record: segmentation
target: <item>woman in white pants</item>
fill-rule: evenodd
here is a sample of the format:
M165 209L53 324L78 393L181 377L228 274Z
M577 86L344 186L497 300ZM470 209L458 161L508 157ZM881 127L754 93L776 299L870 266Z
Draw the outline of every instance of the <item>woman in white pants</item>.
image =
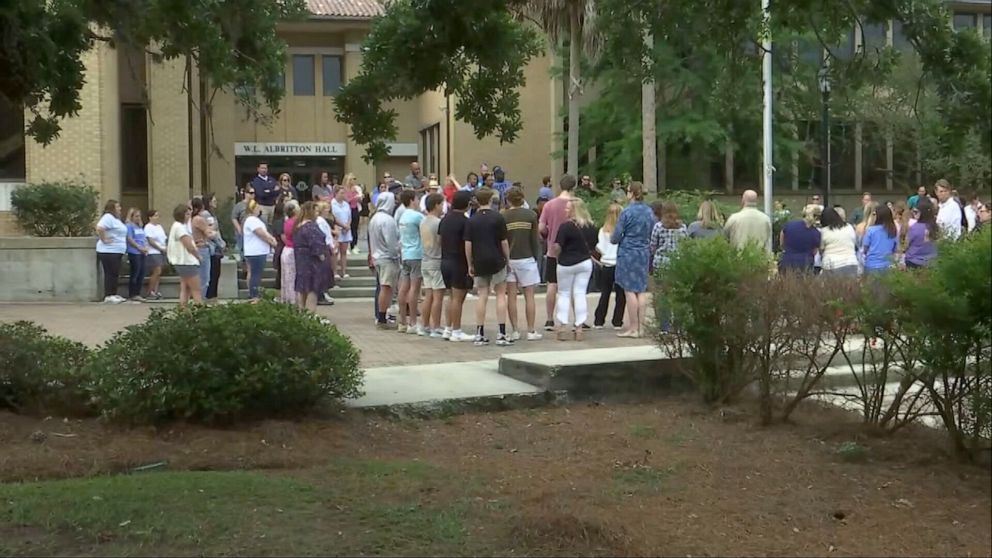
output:
M598 238L598 232L583 201L577 198L569 201L566 210L567 220L560 227L552 249L558 263L558 289L556 303L557 338L564 342L568 336L570 310L574 309L573 336L574 340L582 340L584 325L588 317L587 290L593 267L593 262L597 257L595 250Z

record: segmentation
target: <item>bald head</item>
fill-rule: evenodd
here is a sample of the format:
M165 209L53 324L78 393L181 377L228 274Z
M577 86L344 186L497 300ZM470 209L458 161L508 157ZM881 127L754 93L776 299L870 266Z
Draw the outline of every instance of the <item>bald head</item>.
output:
M758 194L753 190L747 190L743 193L742 200L742 206L747 207L753 207L757 205L758 199Z

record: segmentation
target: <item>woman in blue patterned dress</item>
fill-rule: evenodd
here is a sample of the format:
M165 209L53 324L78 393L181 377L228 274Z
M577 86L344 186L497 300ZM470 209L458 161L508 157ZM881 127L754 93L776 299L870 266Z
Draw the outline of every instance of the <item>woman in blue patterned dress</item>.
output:
M645 325L648 296L648 286L651 232L655 222L651 208L644 203L643 185L639 182L633 182L630 186L627 196L631 203L622 212L611 239L612 243L618 244L616 272L616 283L625 290L628 329L618 334L618 337L633 338L640 338Z

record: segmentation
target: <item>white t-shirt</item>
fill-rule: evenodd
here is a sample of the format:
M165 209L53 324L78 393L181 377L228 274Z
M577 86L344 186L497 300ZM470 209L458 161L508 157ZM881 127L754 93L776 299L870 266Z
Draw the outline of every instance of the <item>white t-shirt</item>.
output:
M974 230L977 224L977 213L970 203L964 207L964 211L968 229L969 232Z
M420 211L425 214L427 214L426 201L429 196L423 196L420 200ZM443 206L442 215L446 215L449 209L449 204L445 198L443 201Z
M618 245L611 242L611 233L607 233L601 228L598 234L598 241L596 248L601 254L601 261L603 265L609 267L617 265Z
M144 229L147 239L152 240L159 245L163 247L167 245L167 237L163 227L159 225L149 223L145 225ZM158 250L149 242L148 245L148 254L150 255L161 254L162 253Z
M859 264L856 252L857 235L853 226L848 224L838 230L825 227L820 229L821 239L821 264L823 269L832 270L848 266L855 266Z
M124 254L126 251L126 246L127 226L119 219L110 213L105 213L98 222L97 227L104 230L110 242L106 243L99 237L96 246L96 253Z
M256 216L250 216L245 221L243 228L243 234L244 252L245 256L265 256L269 254L271 247L257 232L260 231L266 231L266 225Z
M319 229L324 233L325 237L325 241L328 246L331 246L333 243L333 237L330 225L329 224L326 219L319 215L316 219L316 223Z
M949 198L947 201L939 204L939 210L936 220L941 229L942 233L948 238L952 240L958 239L962 235L961 216L961 208L953 198Z
M175 222L171 227L166 248L168 260L173 266L184 265L189 265L196 266L200 264L199 260L194 255L189 253L187 249L183 244L181 239L186 236L192 236L184 223Z
M340 226L344 227L346 223L351 223L351 211L350 204L346 201L338 202L336 199L331 202L331 208L332 214L335 220Z

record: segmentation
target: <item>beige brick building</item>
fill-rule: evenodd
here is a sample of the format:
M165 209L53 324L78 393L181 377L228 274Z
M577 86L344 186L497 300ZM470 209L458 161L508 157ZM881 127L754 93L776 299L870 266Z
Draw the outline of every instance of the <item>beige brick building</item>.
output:
M184 59L158 64L139 51L119 50L100 44L85 55L86 83L81 92L82 109L77 117L65 120L60 138L46 148L23 135L24 121L30 114L0 101L0 235L18 233L9 213L9 193L20 184L68 179L93 185L101 192L102 200L119 199L125 207L158 208L168 215L173 207L198 193L215 192L224 199L254 174L257 162L269 162L271 174L290 173L294 183L313 184L324 169L337 177L354 172L362 184L373 185L385 170L401 178L407 175L410 162L420 161L425 173L454 174L461 180L484 164L504 166L510 180L523 182L532 198L543 175L559 175L562 162L551 158L560 127L561 83L550 76L550 58L535 59L526 70L527 85L521 92L522 121L526 124L516 143L501 146L496 139L477 140L471 127L454 119L455 98L434 91L392 106L397 112L398 137L391 145L391 156L373 165L363 162L363 148L350 140L348 126L334 119L333 98L341 85L359 73L362 63L360 44L382 7L378 0L307 0L312 14L308 20L281 24L278 31L290 47L284 77L286 92L277 117L263 123L247 118L245 108L223 91L214 98L210 119L199 108L206 89ZM183 83L195 84L187 92Z

